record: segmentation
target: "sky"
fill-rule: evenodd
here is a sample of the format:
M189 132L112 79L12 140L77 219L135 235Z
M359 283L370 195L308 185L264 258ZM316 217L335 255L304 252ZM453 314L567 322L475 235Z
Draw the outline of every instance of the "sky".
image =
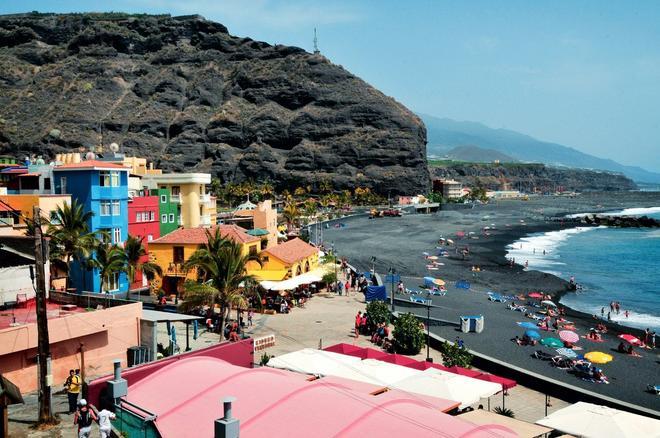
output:
M36 10L43 12L121 11L179 15L197 13L227 26L232 34L275 43L298 46L310 51L313 47L313 29L317 27L319 47L324 55L416 112L455 119L481 122L491 127L512 129L548 141L560 143L594 155L660 172L660 1L506 1L338 0L132 0L95 2L82 0L20 1L0 0L0 14Z

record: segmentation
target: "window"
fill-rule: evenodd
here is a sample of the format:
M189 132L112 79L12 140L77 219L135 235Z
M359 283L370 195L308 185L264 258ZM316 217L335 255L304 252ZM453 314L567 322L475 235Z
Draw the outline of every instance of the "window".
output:
M173 262L176 263L183 263L184 261L184 248L179 246L175 246L174 248L173 246Z
M116 244L120 244L118 243L122 242L121 235L121 228L114 228L113 231L113 242Z
M100 204L100 215L103 216L110 216L111 214L111 202L109 201L101 201Z
M67 192L67 177L61 177L60 180L60 194L66 194Z
M164 224L168 223L168 218L167 214L162 214L161 217L161 223L165 223Z
M149 234L148 236L147 234L147 238L148 242L154 241L153 240L153 235Z
M249 255L253 256L256 255L257 255L257 247L256 245L253 245L249 246Z
M178 186L172 186L171 189L171 193L173 196L177 196L180 195L180 187Z
M167 196L165 195L161 195L160 200L160 202L164 204L167 203Z
M118 200L113 200L112 202L111 200L112 208L112 216L119 216L120 214L120 201Z
M262 258L262 262L269 262L269 257L267 256L263 256Z
M170 223L174 223L174 214L169 214L169 221Z
M136 222L141 222L142 220L142 214L141 212L137 212L136 215Z
M149 221L155 221L155 212L151 211L149 213Z
M99 171L99 185L106 187L119 187L119 172L115 171Z
M51 179L49 177L45 177L44 180L44 190L50 190L51 188Z
M51 211L50 214L50 223L53 224L59 224L59 218L57 212L58 211Z
M105 290L108 291L114 291L119 290L119 274L118 272L114 272L108 274L105 279Z

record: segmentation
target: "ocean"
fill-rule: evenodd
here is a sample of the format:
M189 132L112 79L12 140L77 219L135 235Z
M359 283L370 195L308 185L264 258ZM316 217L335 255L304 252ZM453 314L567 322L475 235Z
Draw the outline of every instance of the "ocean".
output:
M612 320L628 326L644 329L660 330L660 229L622 229L602 227L580 227L564 230L529 235L508 246L508 257L513 257L521 266L528 262L528 268L549 273L568 280L572 277L584 288L581 292L565 294L560 303L577 310L600 316L602 306L607 316L610 301L619 301L621 305L620 315L612 314ZM609 214L646 215L660 219L660 207L645 209L629 209ZM630 312L628 318L623 314L626 309Z

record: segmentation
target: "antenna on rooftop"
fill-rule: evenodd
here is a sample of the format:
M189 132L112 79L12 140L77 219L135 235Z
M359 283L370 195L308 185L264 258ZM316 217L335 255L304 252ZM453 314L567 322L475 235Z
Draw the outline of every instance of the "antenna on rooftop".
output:
M318 47L318 43L317 32L316 28L314 28L314 37L313 42L314 50L314 54L320 54L320 51Z

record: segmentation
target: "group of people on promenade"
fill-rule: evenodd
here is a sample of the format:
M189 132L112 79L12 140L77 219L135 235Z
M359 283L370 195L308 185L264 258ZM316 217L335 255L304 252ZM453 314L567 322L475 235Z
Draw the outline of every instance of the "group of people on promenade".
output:
M78 399L83 387L83 381L79 369L75 370L71 369L64 385L67 394L68 402L68 413L74 415L73 423L77 428L79 438L88 438L91 434L93 422L97 422L99 426L100 438L110 438L112 431L111 420L116 418L114 413L104 408L100 411L96 411L93 406L90 406L84 398Z

